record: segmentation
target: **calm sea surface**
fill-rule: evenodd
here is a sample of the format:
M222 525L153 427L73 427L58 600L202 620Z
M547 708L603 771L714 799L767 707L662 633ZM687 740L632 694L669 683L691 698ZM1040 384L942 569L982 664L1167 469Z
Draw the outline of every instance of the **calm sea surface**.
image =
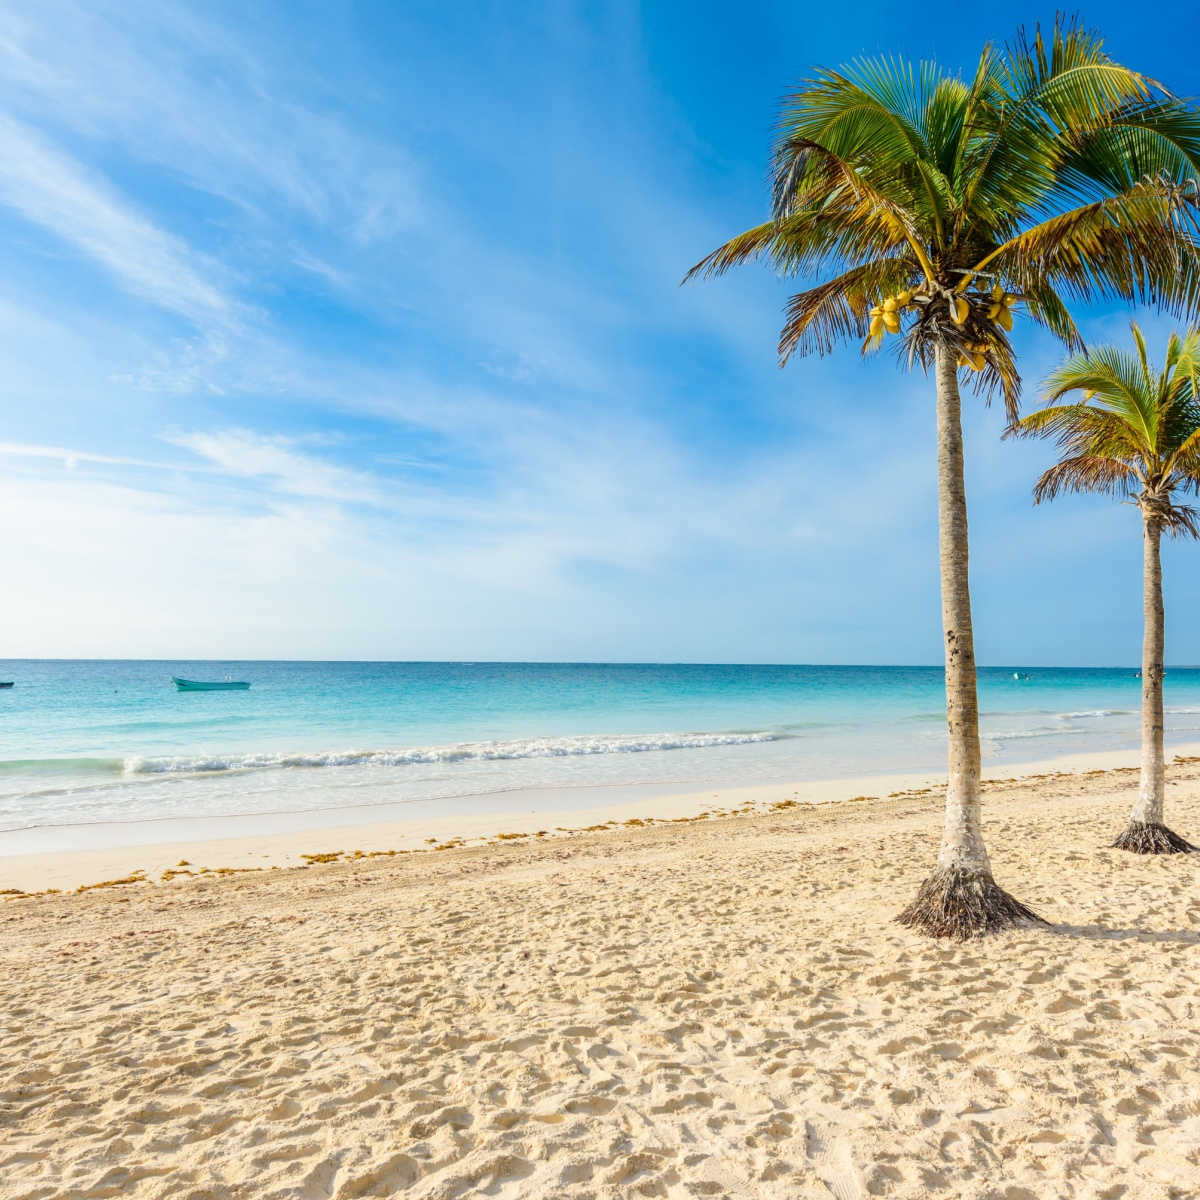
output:
M567 664L62 661L0 661L0 677L17 685L0 693L0 831L167 818L330 810L408 803L461 810L466 797L518 789L613 784L748 784L939 768L945 755L941 668ZM1072 752L1137 746L1140 685L1133 669L1058 669L1005 667L980 672L986 763L1029 761ZM1200 740L1200 669L1171 669L1166 682L1168 740ZM170 675L250 680L249 692L177 693Z

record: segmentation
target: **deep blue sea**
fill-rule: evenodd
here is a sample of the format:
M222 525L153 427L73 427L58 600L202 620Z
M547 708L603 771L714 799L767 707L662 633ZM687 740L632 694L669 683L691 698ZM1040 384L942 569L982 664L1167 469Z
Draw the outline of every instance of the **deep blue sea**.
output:
M16 685L0 692L0 832L165 818L324 810L344 814L375 805L462 803L463 798L533 788L565 789L606 784L731 785L940 769L944 759L942 671L929 667L448 663L54 661L0 661L0 678ZM1133 748L1138 741L1140 686L1134 669L995 668L980 671L985 763L1034 761L1082 751ZM1200 669L1171 669L1166 682L1168 740L1200 740ZM246 679L253 685L247 692L179 693L171 675L202 679Z

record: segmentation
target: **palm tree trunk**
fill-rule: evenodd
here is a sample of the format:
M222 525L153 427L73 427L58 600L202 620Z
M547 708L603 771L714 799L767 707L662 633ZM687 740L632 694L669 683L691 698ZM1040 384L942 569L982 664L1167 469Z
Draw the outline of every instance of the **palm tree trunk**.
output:
M1143 609L1144 623L1142 666L1142 756L1139 798L1135 806L1132 819L1136 822L1162 824L1165 783L1164 778L1164 738L1163 693L1164 645L1165 638L1161 564L1161 527L1157 522L1149 520L1144 523Z
M899 922L931 935L963 939L1040 919L995 884L982 834L980 814L980 781L981 769L976 678L968 572L968 532L964 478L960 399L956 348L940 344L936 355L939 536L948 734L948 776L944 835L935 872L923 883L915 901L899 915Z
M1151 511L1144 513L1144 555L1143 588L1144 627L1142 662L1142 755L1139 795L1132 812L1130 823L1114 843L1114 847L1141 853L1163 853L1186 852L1195 848L1163 825L1165 787L1163 693L1164 655L1164 611L1160 549L1162 525Z
M982 836L980 808L981 758L978 725L977 684L968 571L969 546L963 460L960 403L956 359L952 353L942 349L937 358L937 406L939 550L948 739L948 775L945 830L938 862L939 869L964 871L990 877L991 867Z

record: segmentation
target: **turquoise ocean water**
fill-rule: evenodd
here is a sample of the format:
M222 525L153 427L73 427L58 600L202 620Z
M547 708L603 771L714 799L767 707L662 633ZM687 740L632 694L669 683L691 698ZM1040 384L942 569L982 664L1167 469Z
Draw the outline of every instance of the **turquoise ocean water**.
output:
M0 661L0 677L17 685L0 693L0 834L184 818L322 811L349 823L358 809L409 804L431 813L470 811L471 797L536 788L569 789L589 786L751 784L941 768L945 754L941 668L889 667L440 663L54 661ZM1034 761L1069 753L1136 747L1140 688L1134 669L1064 669L1004 667L981 671L985 763ZM1200 669L1171 669L1166 682L1168 740L1200 740ZM170 675L251 680L249 692L177 693Z

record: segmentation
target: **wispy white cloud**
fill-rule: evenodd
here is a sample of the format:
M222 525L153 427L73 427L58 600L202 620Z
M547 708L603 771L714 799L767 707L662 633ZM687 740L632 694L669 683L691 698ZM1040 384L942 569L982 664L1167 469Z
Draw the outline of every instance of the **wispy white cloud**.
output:
M121 456L95 453L87 450L70 449L64 447L34 444L0 442L0 455L37 459L49 459L54 460L69 468L77 467L81 462L110 466L145 468L153 470L179 470L179 464Z
M229 321L234 307L210 277L215 271L179 240L167 234L124 202L108 184L92 175L33 130L13 119L0 116L0 205L7 205L97 263L131 292L196 322Z
M5 613L20 642L9 653L46 653L48 636L61 653L325 654L355 656L561 656L565 645L602 657L707 657L718 625L742 628L742 654L772 656L748 631L770 626L781 606L798 604L835 583L851 563L854 552L802 497L815 480L797 481L785 455L748 465L731 479L708 479L676 452L666 453L648 426L619 439L611 428L592 440L547 426L495 444L491 481L470 495L455 477L417 485L388 473L343 469L303 442L236 431L172 436L171 442L196 460L188 488L165 489L128 475L112 480L61 470L68 448L42 447L58 473L18 477L0 473L0 541L23 565L23 588ZM880 564L902 553L906 538L898 496ZM873 519L867 500L856 510L844 506L843 537ZM176 585L199 572L209 583L203 601ZM247 506L240 484L253 485L268 502ZM90 581L85 594L68 584L82 570ZM785 562L790 585L767 585ZM33 598L47 592L55 598L39 615ZM804 565L821 561L817 576Z
M182 433L165 436L165 440L200 457L209 468L236 477L259 480L272 489L286 494L348 504L386 505L389 501L385 489L365 473L341 468L296 450L294 440L282 437L262 437L244 429L210 433Z
M390 325L402 314L452 340L482 371L514 384L618 395L661 385L651 364L620 347L642 324L647 332L701 322L726 340L747 337L769 353L774 311L742 295L736 305L714 300L712 290L676 288L683 268L722 232L665 182L648 144L607 183L582 158L591 182L558 215L612 250L606 266L618 268L621 285L598 284L593 250L574 263L553 244L510 244L487 218L487 192L506 190L505 160L526 160L550 183L550 205L576 150L547 161L537 123L526 129L497 97L488 100L492 122L508 129L500 142L463 130L439 130L448 157L465 144L479 159L483 213L468 213L455 185L418 160L398 138L367 131L363 107L389 99L356 80L343 80L336 105L315 61L182 4L129 5L120 17L68 0L50 0L35 20L22 6L0 2L8 27L0 46L0 96L13 110L71 132L82 153L114 143L136 162L149 162L241 211L231 222L242 261L224 291L259 274L255 304L269 311L282 265L291 265L349 306ZM288 369L275 322L262 313L240 340L211 335L156 351L153 360L116 373L117 380L171 393L238 391L270 361L280 364L271 390L281 391L308 369ZM159 269L157 287L177 303L195 301ZM564 50L586 52L587 36L564 26ZM81 161L58 163L75 180L98 182ZM467 74L461 104L482 102L481 85ZM615 142L587 152L624 156L631 146ZM210 289L218 286L195 255L190 267ZM589 136L613 136L600 125Z
M43 0L35 15L26 5L0 0L6 34L0 38L0 88L13 106L49 119L87 139L117 139L138 161L153 162L267 223L277 218L279 205L367 244L410 224L421 205L418 164L401 145L368 135L342 119L324 102L328 81L280 49L278 38L253 34L205 11L170 2L123 5L118 11L67 0Z

